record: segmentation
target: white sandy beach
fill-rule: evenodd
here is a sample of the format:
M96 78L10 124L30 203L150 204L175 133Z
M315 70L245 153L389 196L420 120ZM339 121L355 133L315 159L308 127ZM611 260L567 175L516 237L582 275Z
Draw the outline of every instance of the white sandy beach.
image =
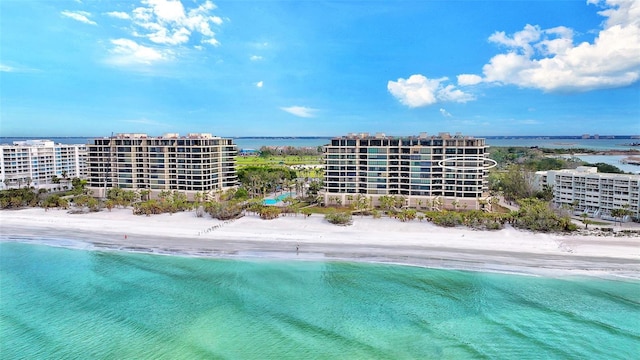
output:
M20 210L0 210L0 234L3 241L33 241L58 245L202 256L245 258L274 258L312 260L346 260L395 263L440 268L508 272L553 276L572 274L600 276L616 276L640 278L640 239L636 237L593 236L550 234L537 234L509 228L497 231L476 231L464 228L441 228L427 222L414 221L405 223L386 218L378 219L354 217L353 225L345 227L330 224L321 216L289 216L271 220L263 220L251 215L232 221L220 221L209 217L197 218L193 212L149 216L133 216L130 209L118 209L86 214L70 214L65 210L48 210L33 208Z

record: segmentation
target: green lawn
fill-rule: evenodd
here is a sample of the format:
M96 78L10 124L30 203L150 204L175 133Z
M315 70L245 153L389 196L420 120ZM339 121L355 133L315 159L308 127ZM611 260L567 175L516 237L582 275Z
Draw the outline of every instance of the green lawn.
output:
M256 156L237 157L237 166L266 165L318 165L322 163L322 159L321 156L303 156L291 155L289 156L270 156L266 157Z

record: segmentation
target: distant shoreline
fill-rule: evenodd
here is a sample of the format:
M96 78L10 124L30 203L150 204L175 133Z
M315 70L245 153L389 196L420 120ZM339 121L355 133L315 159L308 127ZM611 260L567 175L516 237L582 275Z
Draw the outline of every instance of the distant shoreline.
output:
M34 242L52 245L81 248L87 244L94 249L140 252L156 254L220 258L324 261L346 261L380 263L461 270L523 274L552 277L572 275L640 279L640 240L632 237L595 236L532 233L511 228L495 231L476 231L465 228L441 228L427 222L414 221L405 223L392 219L355 218L352 226L342 227L329 224L322 216L314 215L308 218L291 216L270 220L262 220L254 216L246 216L234 221L221 221L209 218L197 218L193 212L157 215L149 217L132 215L130 208L79 215L70 214L63 210L48 210L33 208L20 210L1 210L0 215L2 241Z

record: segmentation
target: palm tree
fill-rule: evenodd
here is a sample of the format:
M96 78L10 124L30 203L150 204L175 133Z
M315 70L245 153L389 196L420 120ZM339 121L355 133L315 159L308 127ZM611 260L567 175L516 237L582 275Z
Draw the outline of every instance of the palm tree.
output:
M581 221L585 224L585 229L587 229L590 222L588 219L588 215L587 213L583 213L580 215L582 219Z
M620 222L620 226L622 226L622 222L624 217L632 213L628 209L629 205L625 205L622 207L611 210L611 216L612 216Z
M485 209L485 207L488 203L487 200L483 199L478 199L477 202L478 208L483 209Z
M441 208L441 207L443 204L443 200L438 196L432 200L433 208L437 211L443 210Z
M141 190L140 191L140 197L141 201L147 201L151 198L150 197L151 190L145 189Z
M490 203L492 206L491 210L493 211L493 206L498 204L499 202L499 198L497 197L491 197Z
M369 206L369 199L365 196L362 194L358 194L356 197L356 209L360 211L362 216L364 216L364 210L366 210Z

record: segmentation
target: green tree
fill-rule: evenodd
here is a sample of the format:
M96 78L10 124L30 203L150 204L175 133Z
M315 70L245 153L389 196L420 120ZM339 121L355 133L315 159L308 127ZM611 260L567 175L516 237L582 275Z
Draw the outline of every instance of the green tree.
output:
M280 208L275 206L262 206L258 211L258 213L261 219L270 220L279 217L282 212Z
M492 184L499 187L491 190L503 192L502 193L507 201L516 201L520 199L529 198L534 195L533 181L534 175L522 166L514 165L510 165L505 171L501 173L497 184Z
M597 167L599 173L615 173L622 174L625 172L616 166L599 162L601 163L590 164L585 162L585 166Z
M630 210L628 210L629 205L626 205L620 208L616 208L611 210L611 216L615 218L622 226L623 219L624 217L632 214Z
M520 208L516 216L516 226L522 228L538 232L568 231L572 231L576 229L569 216L560 216L551 208L550 204L535 198L526 198L518 201Z
M588 219L589 217L587 213L583 213L579 216L581 216L581 220L585 226L585 229L588 229L588 224L589 224L592 222Z

